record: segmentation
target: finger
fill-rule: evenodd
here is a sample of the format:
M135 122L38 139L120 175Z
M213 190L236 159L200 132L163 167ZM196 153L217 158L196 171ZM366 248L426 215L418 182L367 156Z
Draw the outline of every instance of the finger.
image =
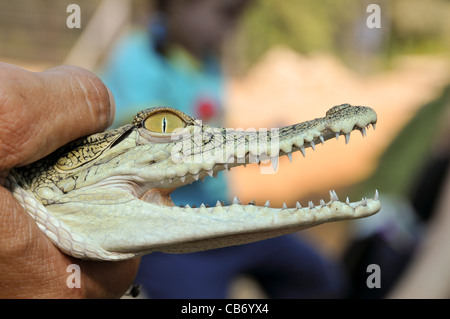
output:
M0 63L0 163L0 170L28 164L39 159L53 151L57 148L79 137L103 130L112 123L114 116L114 101L110 92L98 77L86 70L77 67L67 66L58 67L39 73L35 73L7 64Z

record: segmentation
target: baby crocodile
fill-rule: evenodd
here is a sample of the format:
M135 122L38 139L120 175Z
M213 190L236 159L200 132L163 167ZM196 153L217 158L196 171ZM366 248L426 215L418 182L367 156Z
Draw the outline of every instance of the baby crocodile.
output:
M176 253L190 252L246 243L282 235L327 222L366 217L378 212L381 206L377 191L373 199L365 198L357 202L341 202L334 191L330 191L330 200L316 206L311 202L304 208L297 202L296 207L271 208L269 203L261 207L253 204L243 205L236 197L228 207L218 201L215 207L175 206L169 195L174 189L235 166L270 160L276 167L279 155L287 155L291 160L293 151L305 152L306 148L344 134L347 143L352 130L360 130L364 137L368 125L376 126L377 116L371 108L344 104L331 108L324 117L268 131L241 131L210 127L176 109L165 107L151 108L138 113L131 124L76 140L62 147L46 157L27 166L11 170L6 185L42 230L61 251L78 258L102 260L124 260L156 251Z

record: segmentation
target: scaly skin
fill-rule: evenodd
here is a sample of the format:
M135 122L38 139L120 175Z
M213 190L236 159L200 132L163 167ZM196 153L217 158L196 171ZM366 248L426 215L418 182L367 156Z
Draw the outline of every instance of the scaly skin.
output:
M303 209L298 202L295 208L270 208L268 204L261 208L252 204L241 205L236 197L231 206L223 206L219 201L215 207L175 207L168 194L174 189L231 167L268 159L276 166L279 154L291 156L291 152L315 145L342 134L348 139L352 130L360 130L365 136L365 127L376 122L376 114L372 109L345 104L331 108L325 117L285 127L276 131L262 132L229 131L223 128L210 128L182 112L168 108L155 108L139 112L132 123L117 129L89 136L72 142L39 161L11 171L7 185L49 238L64 252L78 258L105 260L123 260L155 251L178 253L197 251L245 243L282 235L327 222L365 217L378 212L381 206L376 193L375 199L364 199L357 203L340 202L335 192L330 191L330 202L315 206L311 203Z

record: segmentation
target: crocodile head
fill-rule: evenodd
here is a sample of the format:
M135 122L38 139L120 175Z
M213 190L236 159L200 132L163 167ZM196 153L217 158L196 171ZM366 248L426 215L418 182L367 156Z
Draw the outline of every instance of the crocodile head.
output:
M154 251L181 253L235 245L278 236L327 222L365 217L378 212L380 208L377 192L374 199L366 199L353 203L340 201L334 191L330 191L330 200L315 206L311 201L303 208L298 202L296 207L271 208L268 202L262 208L251 203L242 205L236 197L228 207L218 201L215 207L174 206L169 194L177 188L235 166L270 160L275 168L279 156L286 155L290 158L293 151L305 152L306 148L344 134L347 143L352 130L359 130L365 136L367 127L376 123L376 113L370 108L344 104L330 108L325 117L269 131L237 131L203 125L200 121L172 108L160 107L139 112L132 123L116 129L88 136L70 143L39 161L12 171L9 177L9 188L46 234L62 251L79 258L114 260L128 259Z

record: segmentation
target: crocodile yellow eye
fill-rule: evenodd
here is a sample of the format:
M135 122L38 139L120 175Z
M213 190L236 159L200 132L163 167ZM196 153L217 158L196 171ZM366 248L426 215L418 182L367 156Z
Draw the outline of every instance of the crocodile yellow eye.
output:
M176 129L185 127L185 122L177 115L171 112L158 112L148 117L144 122L144 127L148 130L152 132L161 133L172 133Z

